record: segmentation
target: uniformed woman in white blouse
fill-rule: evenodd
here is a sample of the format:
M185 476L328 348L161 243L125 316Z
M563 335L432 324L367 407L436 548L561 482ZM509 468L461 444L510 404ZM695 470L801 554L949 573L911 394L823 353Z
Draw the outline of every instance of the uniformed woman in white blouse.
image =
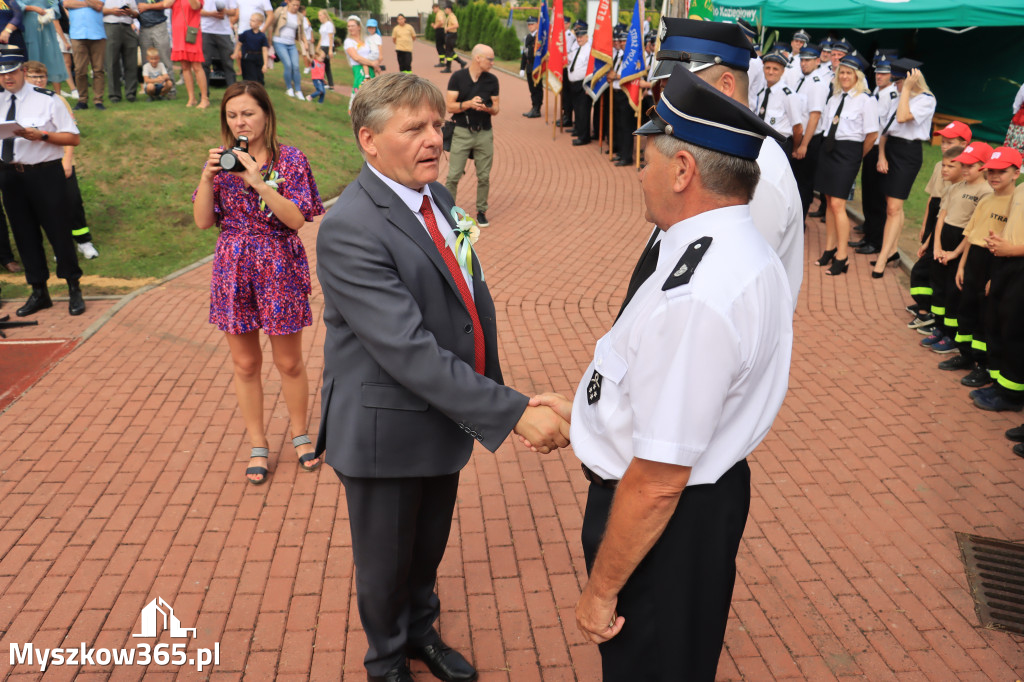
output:
M823 140L816 178L815 189L825 196L827 210L826 217L827 238L825 252L817 262L819 266L831 265L826 275L844 274L848 268L848 242L850 226L846 211L846 203L863 158L872 148L879 129L876 100L870 95L864 74L865 61L854 51L841 60L822 118Z
M932 132L932 118L936 109L936 101L919 69L922 63L911 59L903 58L892 62L892 78L900 94L896 111L883 126L877 168L881 176L881 186L886 198L886 219L882 249L876 262L873 277L882 278L887 259L896 252L898 240L904 225L904 202L908 196L922 164L922 145L924 140L930 140Z

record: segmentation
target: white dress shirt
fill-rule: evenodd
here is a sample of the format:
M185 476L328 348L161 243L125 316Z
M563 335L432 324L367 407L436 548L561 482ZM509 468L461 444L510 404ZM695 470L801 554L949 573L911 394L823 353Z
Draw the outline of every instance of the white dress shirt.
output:
M34 128L47 133L64 132L79 134L79 130L67 107L59 98L50 91L39 89L27 82L15 95L15 121L25 128ZM28 165L43 163L63 159L64 151L62 146L42 141L30 141L20 137L14 137L13 162ZM0 94L0 120L5 120L10 107L12 92L3 90Z
M881 131L885 129L891 119L895 115L899 94L894 84L890 83L891 84L877 91L874 96L878 103L877 110L879 121L879 135L875 141L875 147L879 144L881 136ZM895 124L895 118L892 123Z
M764 91L757 101L753 112L760 116L761 105L767 100L766 112L763 120L785 137L791 137L793 133L793 125L798 124L802 125L803 104L794 92L780 81Z
M868 134L879 132L879 126L877 108L877 102L873 96L863 92L856 92L852 91L846 93L845 103L839 117L835 137L836 141L851 141L862 142ZM842 91L833 94L828 101L822 117L824 133L827 135L835 117L840 103L844 101Z
M799 191L788 157L780 145L772 139L765 138L757 162L760 169L760 179L750 204L750 211L757 231L779 256L789 281L792 303L795 310L803 275L804 251L804 228L803 211Z
M576 49L567 61L568 77L571 82L582 82L586 75L592 46L589 38L586 43L582 45L577 44Z
M104 5L104 9L119 9L127 5L133 10L137 11L137 7L136 0L105 0ZM128 15L105 14L102 19L103 23L121 23L131 25L135 20L132 16Z
M756 112L753 105L756 99L766 87L766 81L764 75L764 66L761 58L756 56L750 59L748 70L748 105L751 110Z
M930 140L932 132L932 121L936 108L936 100L930 93L920 93L911 98L909 103L912 119L904 123L895 120L887 133L891 137L896 137L908 140Z
M379 178L407 205L431 239L434 240L427 226L423 215L420 211L424 195L429 197L432 210L440 233L445 238L446 244L456 255L455 243L457 236L450 226L441 210L430 192L429 186L425 186L418 191L405 186L384 175L367 162L367 167ZM475 297L473 278L469 273L464 263L460 261L459 265L470 292ZM481 270L480 275L483 280L483 274Z
M633 458L692 467L688 486L714 483L730 468L751 453L767 433L786 395L792 347L792 308L784 271L778 258L758 235L747 206L734 206L710 211L676 224L662 234L657 270L639 289L616 323L597 343L593 359L576 391L571 420L571 438L576 456L601 478L620 479ZM677 270L677 263L693 242L707 235L713 239L688 283L664 290L663 286ZM587 389L596 370L602 375L599 400L589 403Z
M237 0L205 0L201 11L212 12L216 12L218 3L222 4L225 15L223 19L218 19L214 17L201 17L200 24L201 34L222 35L233 35L231 20L227 12L240 8ZM248 23L242 31L249 30Z

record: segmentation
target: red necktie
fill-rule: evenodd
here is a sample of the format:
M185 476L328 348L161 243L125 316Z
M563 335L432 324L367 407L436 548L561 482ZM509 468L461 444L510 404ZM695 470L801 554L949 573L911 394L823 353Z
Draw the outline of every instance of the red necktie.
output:
M485 368L485 343L482 329L473 298L461 269L452 250L447 246L440 232L432 210L429 196L424 196L420 211L423 216L429 232L453 278L471 317L473 329L474 345L474 366L477 373L484 374Z

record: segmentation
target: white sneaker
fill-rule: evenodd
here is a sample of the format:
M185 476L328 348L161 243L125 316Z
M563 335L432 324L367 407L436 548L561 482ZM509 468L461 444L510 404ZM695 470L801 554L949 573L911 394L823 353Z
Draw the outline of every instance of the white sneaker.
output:
M75 99L79 99L79 93L77 89L73 89L70 94L70 98Z
M99 256L98 252L91 241L77 244L77 250L87 259L94 259Z
M305 67L303 71L304 74L308 74L310 73L310 69L309 67Z
M289 87L286 91L286 95L290 97L294 97L295 93L293 89Z
M297 91L293 94L295 98L301 101L303 101L306 99L302 93L301 91Z

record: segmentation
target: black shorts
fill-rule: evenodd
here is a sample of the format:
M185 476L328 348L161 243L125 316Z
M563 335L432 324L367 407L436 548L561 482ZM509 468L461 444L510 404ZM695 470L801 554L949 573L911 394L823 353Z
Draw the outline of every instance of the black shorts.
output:
M889 136L886 142L885 154L889 167L888 173L881 175L881 187L886 197L904 200L908 197L922 165L922 142L918 140L908 140L901 138Z
M829 152L825 150L826 141L823 141L815 182L815 189L825 195L844 198L848 197L861 165L863 149L863 142L841 140L835 142L834 148Z

